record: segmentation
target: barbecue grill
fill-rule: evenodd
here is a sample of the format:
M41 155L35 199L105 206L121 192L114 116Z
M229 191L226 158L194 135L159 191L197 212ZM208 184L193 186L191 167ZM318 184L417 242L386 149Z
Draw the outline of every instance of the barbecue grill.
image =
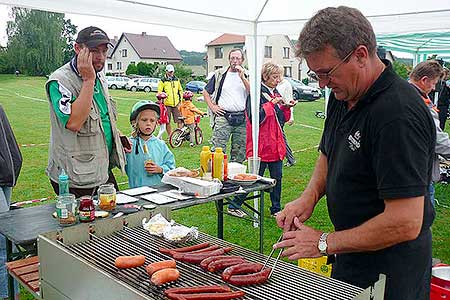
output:
M178 281L158 287L151 284L144 266L131 269L117 269L114 265L115 257L123 255L146 255L146 264L171 258L157 251L159 247L176 247L161 238L150 235L140 224L143 217L149 218L149 213L144 211L124 219L112 219L97 221L93 227L86 223L38 236L38 249L40 264L40 298L47 300L71 299L75 300L100 299L167 299L164 295L164 290L169 287L185 287L189 286L225 284L219 274L206 272L197 265L190 264L177 261L177 267L181 274ZM241 287L230 286L235 290L243 290L246 294L244 299L312 299L316 300L361 299L383 299L384 289L383 282L380 289L362 289L349 284L313 273L286 262L280 261L270 280L265 284ZM205 234L200 233L199 238L195 243L208 242L222 246L234 246L232 254L242 256L253 262L264 262L267 256L229 243ZM123 226L125 219L129 226Z

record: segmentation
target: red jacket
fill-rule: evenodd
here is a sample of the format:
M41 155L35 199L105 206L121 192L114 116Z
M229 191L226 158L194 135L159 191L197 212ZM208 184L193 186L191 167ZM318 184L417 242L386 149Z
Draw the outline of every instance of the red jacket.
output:
M169 122L167 109L163 102L161 101L158 103L160 108L160 113L159 124L168 124Z
M276 105L266 99L263 95L263 93L269 94L272 98L279 94L275 90L273 95L263 84L261 88L260 107L259 111L260 121L258 151L258 155L263 162L272 162L282 160L285 158L286 152L286 145L283 137L282 126L287 121L290 119L290 107ZM247 100L246 115L247 120L246 127L246 157L253 157L253 151L252 130L251 117L250 96Z

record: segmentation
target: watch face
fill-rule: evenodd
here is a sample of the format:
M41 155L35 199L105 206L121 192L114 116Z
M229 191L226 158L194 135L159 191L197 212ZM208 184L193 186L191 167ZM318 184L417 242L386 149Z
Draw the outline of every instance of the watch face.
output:
M325 251L326 249L326 244L322 242L320 242L318 246L319 250L321 251Z

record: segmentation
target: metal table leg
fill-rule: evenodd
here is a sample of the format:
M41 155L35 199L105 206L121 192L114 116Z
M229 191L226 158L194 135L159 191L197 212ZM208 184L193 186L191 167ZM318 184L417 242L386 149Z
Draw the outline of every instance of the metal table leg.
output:
M262 253L263 253L264 232L264 191L260 191L259 204L259 227L260 232L259 243L259 252Z
M221 239L223 239L223 206L224 208L223 200L219 200L214 203L216 203L217 213L217 237Z
M12 276L8 273L8 288L9 298L10 300L14 300L15 296L14 284L14 280ZM12 243L7 237L6 239L6 260L9 261L12 259Z

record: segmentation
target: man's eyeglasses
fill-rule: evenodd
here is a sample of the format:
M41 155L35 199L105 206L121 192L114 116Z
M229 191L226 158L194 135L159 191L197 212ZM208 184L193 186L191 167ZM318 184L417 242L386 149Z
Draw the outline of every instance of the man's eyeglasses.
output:
M352 50L351 52L347 54L344 58L329 71L325 73L317 73L313 71L309 70L307 73L308 76L312 79L318 81L320 80L328 82L330 79L333 73L353 54L355 50Z

